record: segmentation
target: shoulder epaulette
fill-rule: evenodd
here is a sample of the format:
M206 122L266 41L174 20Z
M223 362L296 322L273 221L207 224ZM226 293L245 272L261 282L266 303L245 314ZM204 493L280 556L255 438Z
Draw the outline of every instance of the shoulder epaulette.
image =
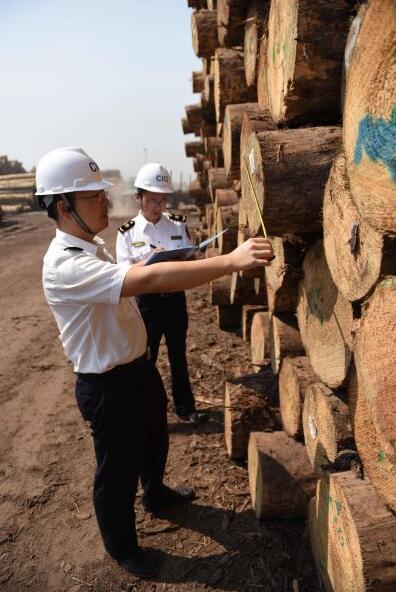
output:
M135 222L132 218L125 223L119 227L118 226L118 231L122 233L124 233L135 225Z
M169 219L174 221L181 222L186 222L186 216L182 215L177 215L172 213L168 213L168 215Z
M75 246L68 246L70 247L65 247L64 250L67 251L81 251L82 253L83 249L82 248Z

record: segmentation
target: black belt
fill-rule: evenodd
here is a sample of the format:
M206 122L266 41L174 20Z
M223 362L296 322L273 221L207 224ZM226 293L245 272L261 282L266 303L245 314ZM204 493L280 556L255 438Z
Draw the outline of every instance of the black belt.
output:
M101 377L105 378L109 377L120 376L128 373L131 369L143 366L149 362L150 358L150 351L148 347L146 352L138 358L130 362L123 364L118 365L111 369L105 372L101 373L76 373L85 377Z
M166 297L179 296L184 294L184 292L180 291L179 292L165 293L160 293L161 298L162 297Z
M163 293L156 293L144 294L140 296L136 297L138 301L143 301L149 299L153 299L153 298L158 300L162 297L167 297L180 296L184 294L186 292L182 291L177 291L179 292Z

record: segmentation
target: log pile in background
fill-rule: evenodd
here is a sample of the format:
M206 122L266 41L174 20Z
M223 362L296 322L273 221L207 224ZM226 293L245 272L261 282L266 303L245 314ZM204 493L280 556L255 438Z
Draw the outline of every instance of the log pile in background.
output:
M12 209L18 210L23 209L34 209L37 207L34 196L35 190L35 173L20 173L16 174L0 175L0 205L4 211Z
M218 306L219 326L235 330L243 324L243 338L251 341L253 375L228 380L225 386L225 439L230 458L247 458L253 508L259 518L307 515L317 570L328 592L388 592L396 588L395 534L396 530L396 371L396 201L395 136L396 71L394 65L396 14L394 0L368 0L360 7L349 0L262 0L219 0L215 2L196 2L193 22L212 22L210 41L194 39L197 54L203 57L202 72L193 74L194 91L202 93L200 102L187 108L183 128L199 136L204 148L195 143L194 165L206 200L206 224L211 234L231 225L231 230L218 242L223 253L250 237L263 235L258 206L277 257L269 268L236 274L211 283L211 302ZM279 398L268 399L261 374L272 372L272 383L279 386ZM273 423L280 410L283 432ZM265 414L257 405L265 400ZM221 141L224 159L217 153Z

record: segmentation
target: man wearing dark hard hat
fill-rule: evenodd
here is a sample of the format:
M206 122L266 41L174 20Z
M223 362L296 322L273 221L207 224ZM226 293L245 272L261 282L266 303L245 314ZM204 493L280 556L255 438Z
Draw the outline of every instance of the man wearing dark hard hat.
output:
M229 254L202 260L154 264L146 266L117 264L106 250L104 242L97 234L108 226L108 200L106 191L111 184L103 180L97 163L80 148L70 147L53 150L45 155L37 166L36 181L39 204L57 224L56 234L45 255L43 266L43 284L45 296L56 320L65 354L72 363L76 374L76 400L83 418L91 424L97 464L94 481L93 498L96 515L105 548L121 567L143 579L156 575L157 567L138 543L135 525L134 502L139 477L144 490L142 502L151 513L192 498L191 488L172 489L163 484L168 448L166 397L162 381L154 365L148 359L146 330L134 297L147 293L177 292L200 285L234 271L268 265L273 253L269 241L261 238L250 239Z
M116 246L118 263L136 264L144 261L153 250L160 249L169 250L193 245L186 224L186 217L166 212L167 198L174 192L170 174L163 165L155 163L147 163L139 171L135 181L136 195L140 208L138 215L119 227ZM172 384L172 396L176 415L182 420L194 423L206 419L206 414L196 412L194 396L190 384L186 354L186 343L188 324L188 313L184 290L175 293L143 294L136 299L147 329L151 360L156 364L161 337L165 337L170 365Z

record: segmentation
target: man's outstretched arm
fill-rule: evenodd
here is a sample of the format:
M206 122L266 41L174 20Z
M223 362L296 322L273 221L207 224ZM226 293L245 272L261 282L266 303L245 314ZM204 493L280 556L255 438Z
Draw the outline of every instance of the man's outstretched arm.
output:
M132 266L126 274L121 292L121 297L135 296L147 293L176 292L196 287L218 278L236 271L249 269L261 266L268 266L273 257L272 245L268 239L260 238L252 238L239 245L235 250L228 254L206 259L192 261L159 263L146 266Z

